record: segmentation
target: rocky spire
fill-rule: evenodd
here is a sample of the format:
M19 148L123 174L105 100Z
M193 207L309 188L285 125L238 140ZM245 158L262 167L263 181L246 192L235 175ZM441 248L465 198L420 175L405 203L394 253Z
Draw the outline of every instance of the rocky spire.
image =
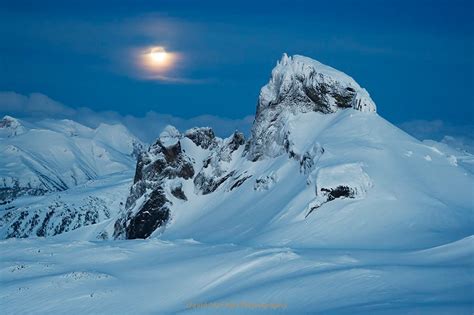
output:
M360 87L350 76L310 58L297 55L290 57L285 53L273 70L270 80L260 91L255 121L252 130L252 136L248 147L249 159L256 160L263 156L274 157L284 152L285 138L285 124L289 115L311 112L320 112L326 114L333 113L337 111L351 108L363 112L376 112L376 106L365 89Z

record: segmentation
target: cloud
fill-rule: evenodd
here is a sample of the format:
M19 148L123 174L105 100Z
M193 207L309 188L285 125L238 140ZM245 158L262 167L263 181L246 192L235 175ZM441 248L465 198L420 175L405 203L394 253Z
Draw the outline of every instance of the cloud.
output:
M9 91L11 92L0 92L0 107L1 111L9 112L13 114L27 114L33 116L65 115L75 115L75 110L53 100L44 94L38 93L32 93L28 96Z
M430 121L424 120L415 120L404 122L398 125L399 127L419 140L433 140L442 142L447 144L454 148L463 150L474 154L474 124L457 125L452 123L440 120L434 120Z
M448 122L440 120L413 120L398 124L399 127L415 137L421 140L425 140L427 139L439 141L446 136L463 136L474 137L474 124L470 124L458 125Z
M143 117L137 117L129 115L122 118L121 122L131 130L138 137L148 142L154 141L166 125L172 125L182 131L195 127L211 127L218 136L226 137L236 130L249 134L250 129L254 116L249 116L239 119L233 119L215 116L213 115L205 115L189 118L184 118L150 111Z
M254 118L255 117L250 115L239 119L226 118L213 115L204 115L188 118L179 117L171 115L158 113L153 111L148 112L145 116L139 117L131 115L123 115L115 111L95 111L87 107L71 108L40 93L33 93L28 96L13 92L0 92L0 115L9 115L31 121L37 121L45 118L62 119L70 119L90 127L95 128L101 123L115 124L119 123L124 125L134 134L143 141L150 143L156 140L158 136L166 125L172 125L182 131L186 130L193 127L211 127L218 136L222 137L226 137L236 130L243 132L248 135Z

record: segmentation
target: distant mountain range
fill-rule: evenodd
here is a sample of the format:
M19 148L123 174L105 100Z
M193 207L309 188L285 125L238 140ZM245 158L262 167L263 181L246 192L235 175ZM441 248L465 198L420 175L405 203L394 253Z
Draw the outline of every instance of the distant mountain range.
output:
M142 149L142 143L123 126L102 124L97 129L92 129L70 120L45 120L35 123L26 122L6 115L0 122L0 207L4 207L0 214L0 235L4 237L21 237L54 235L90 224L94 224L111 217L111 213L117 212L120 200L124 201L136 162L137 157ZM107 193L103 194L103 183L107 183L106 187L119 185L120 196L107 197Z

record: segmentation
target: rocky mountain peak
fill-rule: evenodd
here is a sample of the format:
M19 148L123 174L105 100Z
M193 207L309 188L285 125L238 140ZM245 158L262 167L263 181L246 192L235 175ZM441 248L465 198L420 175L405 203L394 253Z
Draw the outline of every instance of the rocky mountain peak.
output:
M252 136L249 143L250 159L257 160L263 156L273 157L281 154L284 150L286 135L286 123L289 116L303 113L316 112L327 114L346 109L353 109L363 112L376 112L376 106L368 92L349 76L344 73L310 58L298 55L292 56L285 54L272 71L270 81L261 89L257 106L257 110L254 124L252 128Z
M376 112L376 106L365 89L361 88L357 82L349 76L344 73L310 58L298 55L290 57L285 53L273 70L270 80L261 90L258 103L257 112L257 116L266 109L285 105L290 109L297 112L316 111L324 113L329 113L346 108L353 108L365 112Z
M0 121L0 135L5 135L8 137L15 136L24 133L24 128L18 119L15 118L7 115L5 115Z
M162 146L166 148L174 146L177 144L181 136L180 132L173 126L169 125L164 128L164 129L160 134L158 140Z
M190 129L185 132L184 136L190 139L194 143L204 149L214 148L217 144L216 137L212 128L206 127L196 127Z
M19 121L16 119L8 115L5 115L0 121L0 128L4 128L16 126L20 125Z
M314 169L315 165L326 150L317 142L306 148L295 146L295 134L311 137L312 129L291 121L300 115L317 112L327 114L346 109L352 109L364 112L375 112L376 108L367 91L359 86L353 79L343 73L309 58L298 56L289 57L285 53L273 71L269 83L262 88L258 102L257 112L250 138L247 142L243 134L237 131L225 139L218 138L210 127L193 128L181 133L175 127L167 126L153 145L139 156L133 185L125 206L125 212L116 222L114 228L114 238L147 238L157 231L164 229L173 216L172 210L203 195L210 195L216 192L230 192L254 180L253 191L266 191L278 181L278 174L272 171L256 176L257 163L251 163L265 157L275 157L286 152L289 158L298 163L300 172L309 176ZM344 183L341 187L323 186L327 191L322 191L318 206L323 203L342 196L351 198L357 195L356 188Z

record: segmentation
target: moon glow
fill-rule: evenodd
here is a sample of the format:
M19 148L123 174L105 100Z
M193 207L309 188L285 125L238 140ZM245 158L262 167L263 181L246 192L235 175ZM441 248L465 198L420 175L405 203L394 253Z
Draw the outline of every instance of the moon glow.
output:
M143 50L139 53L139 64L140 64L145 76L150 78L166 76L171 71L179 57L177 53L173 52L166 51L163 46L152 46L154 47L149 47Z
M153 48L150 52L150 57L154 62L158 64L162 64L166 62L168 53L161 47L156 47L158 48Z

